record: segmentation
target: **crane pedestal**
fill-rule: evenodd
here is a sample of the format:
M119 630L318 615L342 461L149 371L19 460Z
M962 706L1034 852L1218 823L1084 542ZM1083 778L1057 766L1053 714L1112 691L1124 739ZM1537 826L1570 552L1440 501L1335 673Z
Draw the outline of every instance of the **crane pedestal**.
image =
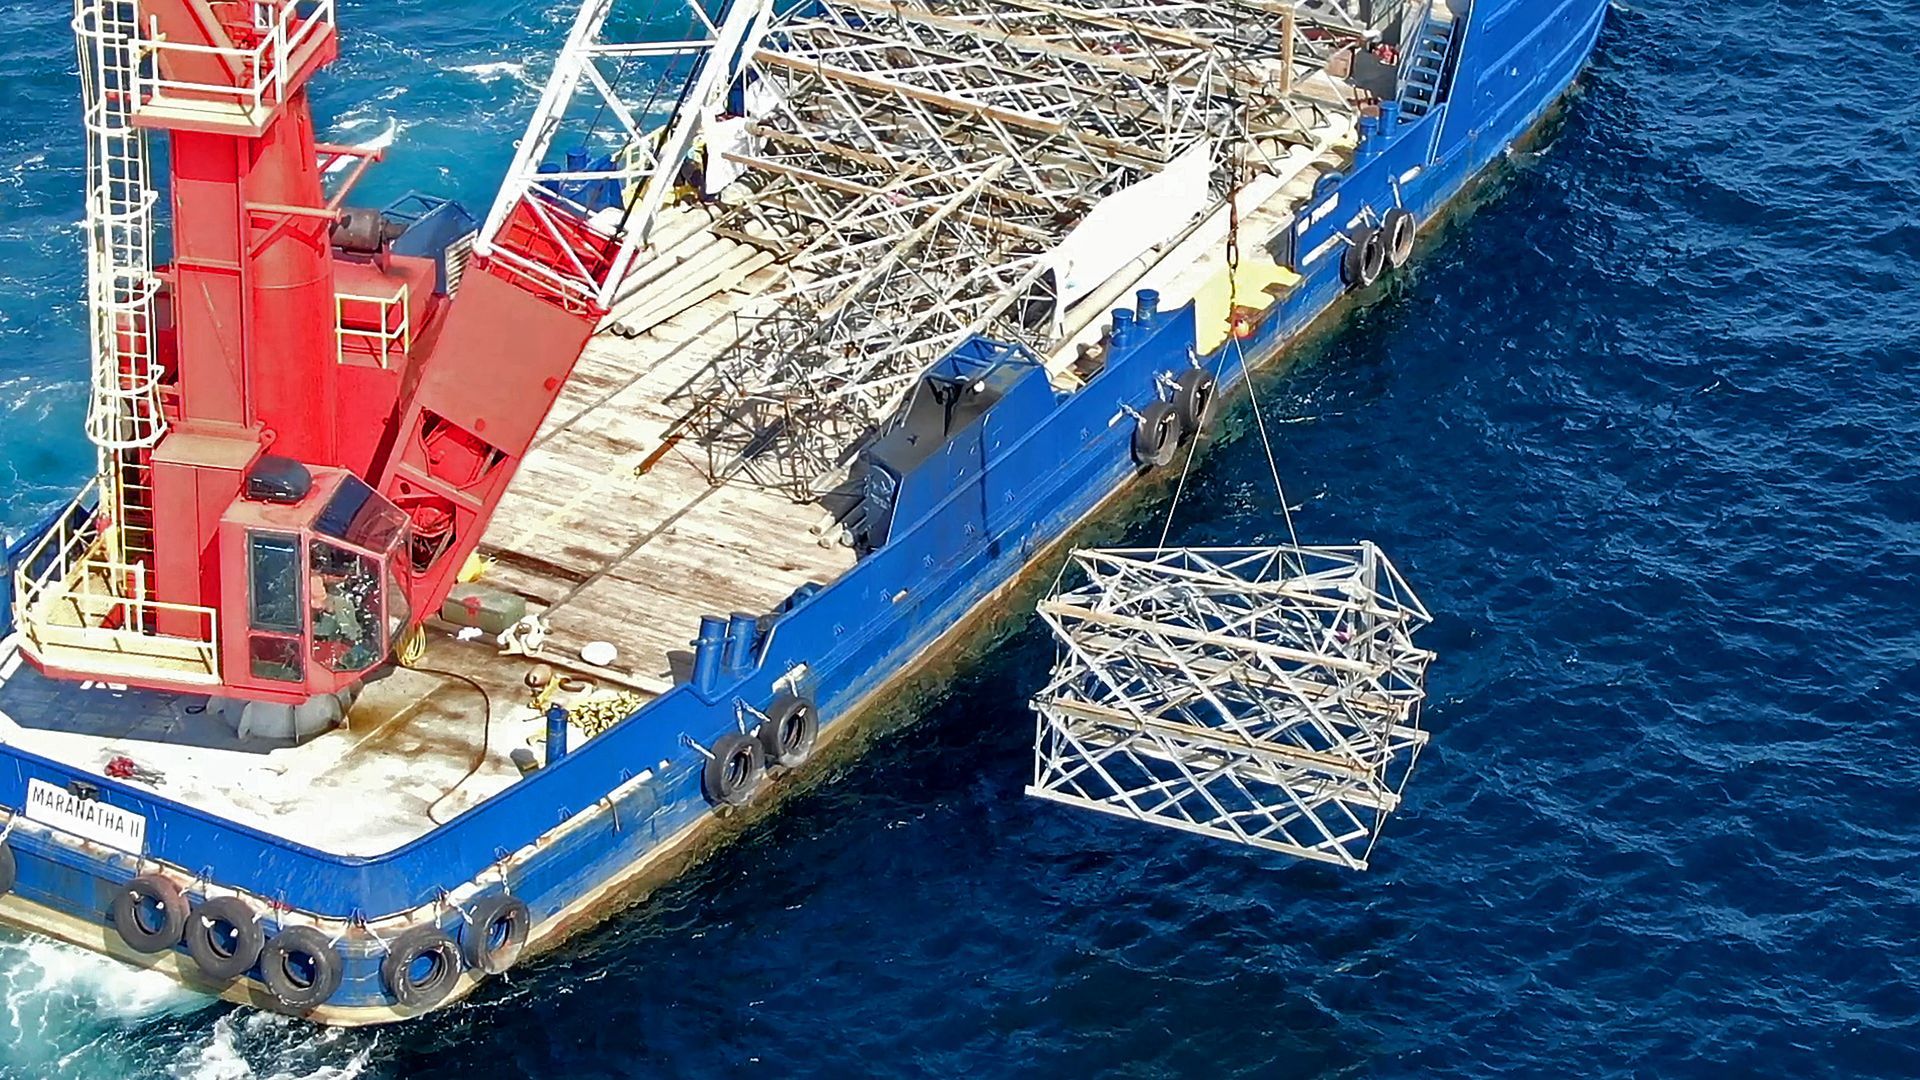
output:
M1413 645L1412 634L1432 618L1385 556L1371 542L1354 546L1074 551L1072 562L1088 583L1050 595L1038 609L1059 640L1060 654L1045 688L1032 701L1038 717L1032 796L1360 870L1364 868L1386 817L1396 808L1427 734L1419 725L1425 672L1434 655Z

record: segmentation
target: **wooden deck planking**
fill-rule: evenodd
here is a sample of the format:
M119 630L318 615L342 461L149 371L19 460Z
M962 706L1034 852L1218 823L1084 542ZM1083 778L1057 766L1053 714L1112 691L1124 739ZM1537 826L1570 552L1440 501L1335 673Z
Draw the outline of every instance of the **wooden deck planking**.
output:
M767 613L806 581L830 581L854 564L851 550L822 544L810 528L825 517L819 505L800 505L736 479L716 487L709 482L705 451L690 441L660 454L643 476L635 470L660 449L684 418L690 404L677 396L733 342L732 313L780 279L780 271L762 265L738 276L728 287L662 319L636 339L604 334L593 339L499 507L481 549L496 560L487 581L523 596L543 612L551 631L549 651L566 660L588 641L609 640L621 653L612 670L655 684L674 678L673 655L688 651L702 614ZM741 268L754 253L731 240L717 240L707 253L691 235L673 240L677 266ZM449 654L463 669L487 663L487 652ZM630 297L661 288L678 274L676 267Z

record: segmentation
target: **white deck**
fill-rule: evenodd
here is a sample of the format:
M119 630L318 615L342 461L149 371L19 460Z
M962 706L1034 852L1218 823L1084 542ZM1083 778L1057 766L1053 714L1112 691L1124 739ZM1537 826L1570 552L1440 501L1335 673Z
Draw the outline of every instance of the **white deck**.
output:
M545 731L524 703L497 710L484 756L480 752L485 719L471 687L402 669L368 686L347 725L296 747L236 736L237 719L201 698L50 680L24 662L10 642L0 646L0 741L103 777L111 760L122 756L164 775L164 782L139 786L225 819L338 855L372 855L391 850L509 784L518 776L507 755ZM477 761L479 771L445 799Z

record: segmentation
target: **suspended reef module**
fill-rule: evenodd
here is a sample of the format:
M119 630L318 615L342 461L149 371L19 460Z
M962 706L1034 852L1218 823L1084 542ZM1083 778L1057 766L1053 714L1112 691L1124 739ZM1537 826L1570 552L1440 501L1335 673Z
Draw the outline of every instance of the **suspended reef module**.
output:
M1419 727L1425 672L1434 655L1413 645L1412 634L1432 619L1379 548L1367 543L1351 547L1188 548L1074 551L1071 565L1089 580L1043 600L1038 610L1059 641L1059 656L1047 685L1032 702L1038 718L1033 796L1362 870L1411 773L1428 734Z

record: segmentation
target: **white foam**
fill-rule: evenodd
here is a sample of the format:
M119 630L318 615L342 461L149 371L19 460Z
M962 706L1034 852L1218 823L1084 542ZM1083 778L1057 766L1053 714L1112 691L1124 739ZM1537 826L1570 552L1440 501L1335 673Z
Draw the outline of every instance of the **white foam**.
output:
M4 1000L10 1016L18 1016L21 1003L34 998L53 998L88 1007L92 1015L111 1020L133 1020L194 1009L206 1005L211 999L187 989L166 975L129 966L87 950L36 937L23 939L0 939L0 1000Z
M349 1046L345 1031L321 1028L266 1012L239 1011L220 1016L212 1025L205 1044L182 1049L168 1068L168 1075L176 1080L354 1080L365 1072L377 1041L370 1039L356 1048ZM333 1063L344 1054L346 1060Z
M367 152L376 152L381 151L393 145L402 126L396 119L388 117L385 130L370 139L353 144L356 149ZM352 166L356 159L349 157L342 157L328 166L327 173L334 173L342 171ZM336 125L336 128L344 129L350 126L356 126L365 121L354 121Z
M491 81L503 77L510 77L526 82L526 67L524 63L518 62L499 61L456 66L450 70L472 75L484 81Z
M170 1014L190 1012L211 1001L180 986L164 975L132 968L91 952L41 939L0 935L0 1064L22 1070L9 1075L59 1075L65 1080L123 1077L133 1072L138 1052L128 1041L145 1024Z

